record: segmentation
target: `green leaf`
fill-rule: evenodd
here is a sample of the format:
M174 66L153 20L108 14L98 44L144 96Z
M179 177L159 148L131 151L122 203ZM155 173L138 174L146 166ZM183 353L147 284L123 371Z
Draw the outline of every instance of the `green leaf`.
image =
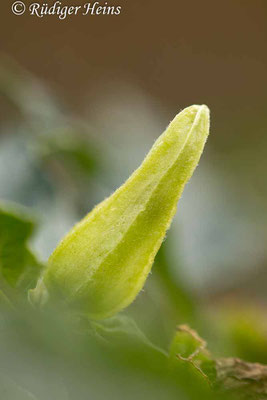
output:
M14 289L25 292L30 288L35 287L37 281L40 275L41 270L41 266L28 248L27 243L33 232L34 228L34 222L22 211L18 211L17 207L6 206L0 205L0 270L2 285L6 285Z
M113 317L102 321L91 321L90 324L95 334L101 338L109 343L118 345L121 347L123 342L126 347L133 344L147 347L163 354L165 354L164 351L153 344L140 329L132 318L124 315L117 315Z
M13 309L13 306L9 299L6 295L1 289L0 291L0 307L1 309L4 305L4 307L10 310Z
M192 292L184 283L182 277L179 276L179 271L175 271L175 278L174 278L169 259L168 258L169 253L168 244L170 242L164 242L161 247L159 251L155 260L154 271L153 275L157 280L161 286L163 292L168 300L173 316L172 320L179 320L186 321L191 324L195 322L198 314L197 305ZM178 269L179 267L179 261L178 263Z
M129 362L132 366L134 365L139 369L148 370L161 373L164 368L167 374L168 368L168 354L163 350L151 342L143 332L139 328L133 319L121 314L102 321L91 321L87 319L87 327L89 321L89 332L97 341L105 353L129 365ZM84 326L82 326L82 331L85 331Z
M102 319L113 315L130 304L142 288L151 269L153 262L174 216L177 203L187 182L190 178L199 161L209 132L209 111L207 107L195 105L187 108L177 115L154 145L142 164L122 186L111 196L100 204L69 232L50 257L44 276L44 283L52 297L61 297L80 312L88 315L93 319Z
M186 325L180 325L178 327L170 347L170 362L172 366L176 367L176 366L180 367L182 363L183 364L188 367L189 370L195 371L196 374L199 374L209 382L213 382L216 375L215 362L207 349L207 345L205 341L197 334L197 332L190 328Z
M242 300L242 304L234 305L230 303L230 308L226 306L219 315L219 324L218 329L224 332L223 343L224 344L223 348L224 354L230 354L251 362L259 362L267 365L267 332L266 309ZM228 350L226 343L230 345Z
M22 387L18 384L12 379L8 377L3 374L0 374L0 378L1 396L4 400L37 400L37 399L34 395L24 388Z
M48 138L42 145L40 149L42 160L46 163L53 161L58 161L68 170L70 174L74 175L76 180L82 177L89 177L95 173L98 170L101 163L99 153L97 146L84 135L77 135L76 130L68 129L57 132L54 132L52 137ZM77 131L81 131L81 128L77 126Z

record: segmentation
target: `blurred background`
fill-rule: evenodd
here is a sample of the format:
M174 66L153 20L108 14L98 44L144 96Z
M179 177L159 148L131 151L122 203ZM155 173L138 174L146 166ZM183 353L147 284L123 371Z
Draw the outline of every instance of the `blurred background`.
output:
M146 1L117 0L112 3L122 5L120 16L71 17L61 22L55 17L34 18L28 15L14 16L10 9L12 0L1 4L0 109L0 200L27 206L38 222L38 228L31 242L31 247L41 260L45 261L58 242L74 223L122 183L139 164L153 143L177 112L188 105L205 103L211 108L211 133L199 167L187 187L179 204L177 214L144 290L127 311L157 344L167 344L177 323L190 323L205 336L220 355L238 355L252 361L267 362L267 330L266 307L267 267L266 228L267 118L267 4L265 0L185 1L176 0Z

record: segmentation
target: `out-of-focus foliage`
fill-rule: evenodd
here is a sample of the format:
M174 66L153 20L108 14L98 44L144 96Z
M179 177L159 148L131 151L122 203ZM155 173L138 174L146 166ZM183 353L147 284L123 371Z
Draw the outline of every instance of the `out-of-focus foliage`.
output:
M10 292L23 291L25 294L30 289L35 287L41 272L42 267L28 247L28 243L27 243L33 232L34 226L34 222L28 217L19 212L15 206L11 207L0 206L0 275L1 277L0 288L7 291L6 296Z
M229 335L233 343L235 352L237 356L246 360L267 364L267 331L266 310L258 306L253 308L249 304L244 309L244 305L241 310L232 310L224 317L229 328Z
M208 335L208 341L212 344L212 348L216 353L226 357L232 356L241 358L250 362L257 362L267 364L267 329L266 308L261 304L250 302L246 299L238 303L232 301L214 308L207 319L207 324L214 324L211 331L212 335Z
M3 375L0 374L0 378L1 396L6 400L37 400L36 397L27 390L20 386L14 381L7 376Z
M207 382L206 378L195 369L187 368L185 363L180 364L178 358L176 366L165 352L152 344L129 318L121 316L103 322L93 323L83 320L78 320L74 317L58 310L42 312L22 306L17 311L7 312L2 306L1 311L0 349L2 356L0 361L1 377L9 377L5 382L8 392L6 399L11 398L19 390L33 398L40 400L50 399L55 400L77 399L81 400L89 398L100 399L134 399L140 394L148 399L179 399L183 400L213 399L215 394ZM188 347L188 338L181 337L176 339L176 345L179 349ZM226 398L217 393L216 399Z

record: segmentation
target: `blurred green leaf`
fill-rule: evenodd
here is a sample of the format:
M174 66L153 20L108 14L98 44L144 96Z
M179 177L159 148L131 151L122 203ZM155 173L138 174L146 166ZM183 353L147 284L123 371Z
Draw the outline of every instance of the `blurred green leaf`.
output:
M10 287L26 293L28 289L35 287L36 284L41 272L42 267L28 247L28 242L33 232L35 224L26 214L13 207L1 205L0 208L0 271L2 280L5 280L1 284L6 284Z
M95 333L103 339L112 344L120 345L121 346L123 342L126 346L131 344L144 346L166 355L163 350L154 345L139 328L136 323L133 319L125 315L118 315L100 322L92 321L90 323Z
M267 364L267 331L266 308L258 305L248 303L244 303L238 307L231 305L231 309L226 308L220 317L223 321L226 333L226 341L229 341L231 347L230 349L231 353L230 354L251 362L258 362Z
M27 390L23 388L13 380L9 377L6 376L2 374L0 374L1 399L6 400L37 400L37 398Z
M6 295L1 289L0 292L0 305L1 309L3 307L7 309L11 309L13 308L12 304L9 299Z
M179 319L191 323L196 320L197 316L197 305L193 295L189 289L190 288L186 288L181 277L180 280L177 270L174 278L172 275L170 265L168 258L168 245L165 241L161 247L158 253L155 261L154 272L162 287L162 290L166 295L168 297L175 314L175 320ZM171 232L168 234L172 234Z
M93 143L89 141L87 137L83 137L77 134L77 131L66 130L60 133L56 132L45 142L42 157L45 162L53 160L61 161L72 173L76 171L80 174L89 176L96 171L99 165L100 161L99 159L100 155ZM79 132L81 128L77 127Z

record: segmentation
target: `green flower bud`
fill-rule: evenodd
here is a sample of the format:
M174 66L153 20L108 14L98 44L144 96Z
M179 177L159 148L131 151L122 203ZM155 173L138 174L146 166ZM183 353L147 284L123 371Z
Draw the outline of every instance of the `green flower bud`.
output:
M158 139L141 165L122 186L109 197L97 206L69 232L52 254L48 262L48 266L44 274L43 281L50 295L63 298L65 302L93 319L102 319L113 315L130 304L141 290L150 271L156 254L159 249L176 211L176 206L185 186L197 165L209 132L209 109L205 106L194 105L185 109L175 117L166 130Z

